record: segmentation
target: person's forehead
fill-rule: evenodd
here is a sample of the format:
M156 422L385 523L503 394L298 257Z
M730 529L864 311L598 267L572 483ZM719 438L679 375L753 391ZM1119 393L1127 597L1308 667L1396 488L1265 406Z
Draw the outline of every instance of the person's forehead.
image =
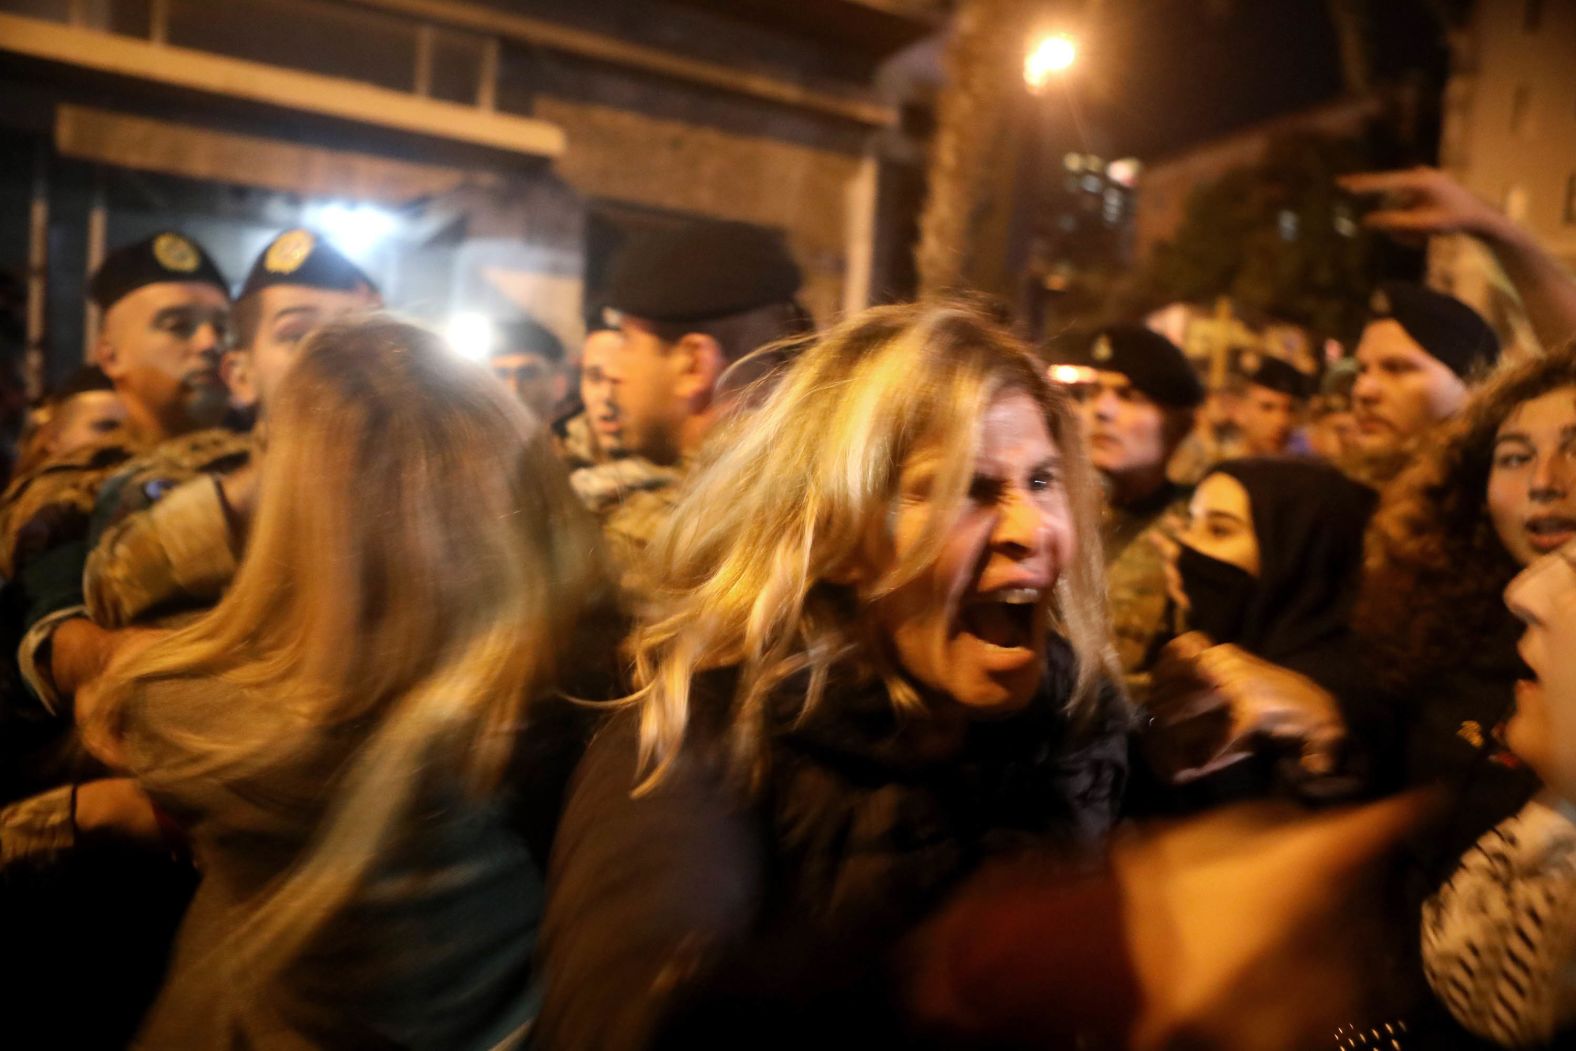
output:
M1294 397L1290 394L1257 384L1251 384L1250 390L1256 400L1260 402L1277 406L1289 406L1295 401Z
M1132 386L1132 380L1126 373L1109 370L1095 370L1095 379L1098 384L1104 387L1120 389Z
M265 322L271 322L287 312L311 312L321 316L338 314L368 307L376 301L369 292L328 289L308 286L280 284L267 286L259 291L260 313Z
M604 329L588 334L582 350L582 361L585 366L605 361L611 354L615 353L621 344L623 337L618 331Z
M1199 483L1189 504L1195 514L1222 513L1246 519L1249 506L1249 496L1244 486L1236 479L1226 474L1217 472L1208 476Z
M1012 450L1055 453L1056 445L1042 408L1033 396L1023 391L1012 390L1002 393L992 401L977 424L982 439L980 449L982 454Z
M1369 323L1364 330L1356 352L1358 360L1368 365L1387 357L1403 357L1421 364L1437 360L1408 334L1403 326L1393 319L1379 319Z
M228 310L229 302L227 296L215 286L199 282L153 282L131 292L112 305L109 312L113 314L150 314L173 308L188 308L206 310Z
M1576 386L1567 386L1543 393L1516 404L1501 423L1499 430L1502 433L1510 429L1531 424L1564 427L1576 419Z

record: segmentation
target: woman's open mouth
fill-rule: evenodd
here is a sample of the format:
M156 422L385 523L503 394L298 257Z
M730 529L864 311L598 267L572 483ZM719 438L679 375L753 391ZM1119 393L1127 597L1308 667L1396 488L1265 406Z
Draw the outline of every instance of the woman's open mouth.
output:
M1547 553L1557 549L1576 536L1576 518L1559 515L1540 515L1525 521L1524 528L1530 545L1541 553Z
M1034 648L1037 616L1043 594L1042 589L1034 587L999 588L972 596L961 607L959 615L960 628L989 645L1004 649Z

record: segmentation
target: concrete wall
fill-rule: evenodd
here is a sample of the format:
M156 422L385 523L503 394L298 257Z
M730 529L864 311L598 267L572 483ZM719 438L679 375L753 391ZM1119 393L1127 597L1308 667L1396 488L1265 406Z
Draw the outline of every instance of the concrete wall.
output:
M824 323L842 308L849 247L850 201L861 172L861 156L760 136L750 136L600 105L539 96L534 114L564 127L569 135L570 147L554 168L571 187L586 195L654 208L753 223L783 230L806 275L805 305Z
M1485 199L1497 205L1536 234L1542 243L1570 266L1576 269L1576 1L1544 0L1531 20L1527 0L1479 0L1472 23L1457 45L1454 74L1447 90L1441 166ZM1504 282L1487 253L1463 238L1440 239L1431 253L1431 277L1486 312L1525 341L1528 337Z

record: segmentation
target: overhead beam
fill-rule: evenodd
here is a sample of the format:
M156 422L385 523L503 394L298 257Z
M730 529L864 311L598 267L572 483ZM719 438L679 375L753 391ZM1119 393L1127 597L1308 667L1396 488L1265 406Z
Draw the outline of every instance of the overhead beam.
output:
M472 3L446 0L349 0L358 5L414 17L667 78L697 84L724 92L747 96L875 127L895 126L899 120L895 109L877 103L809 88L799 84L721 64L674 55L670 52L537 18L510 13Z
M468 143L502 151L552 158L563 154L567 140L563 129L546 121L485 111L472 107L419 97L342 78L298 71L23 17L0 14L0 51L222 97L234 98L431 137Z
M56 107L55 145L62 156L125 168L312 196L343 197L401 205L420 198L441 196L462 186L492 183L491 173L468 171L223 131L64 103Z

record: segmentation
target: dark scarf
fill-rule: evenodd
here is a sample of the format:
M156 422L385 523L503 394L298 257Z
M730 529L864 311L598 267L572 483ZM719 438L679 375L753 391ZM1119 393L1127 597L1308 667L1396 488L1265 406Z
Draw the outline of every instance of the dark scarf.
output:
M1335 468L1317 461L1286 458L1256 458L1226 462L1213 471L1237 480L1247 492L1261 566L1256 577L1184 547L1179 563L1186 591L1198 615L1191 620L1220 643L1234 643L1254 654L1277 663L1295 664L1298 656L1345 636L1359 583L1365 527L1376 500L1373 491L1351 481Z

